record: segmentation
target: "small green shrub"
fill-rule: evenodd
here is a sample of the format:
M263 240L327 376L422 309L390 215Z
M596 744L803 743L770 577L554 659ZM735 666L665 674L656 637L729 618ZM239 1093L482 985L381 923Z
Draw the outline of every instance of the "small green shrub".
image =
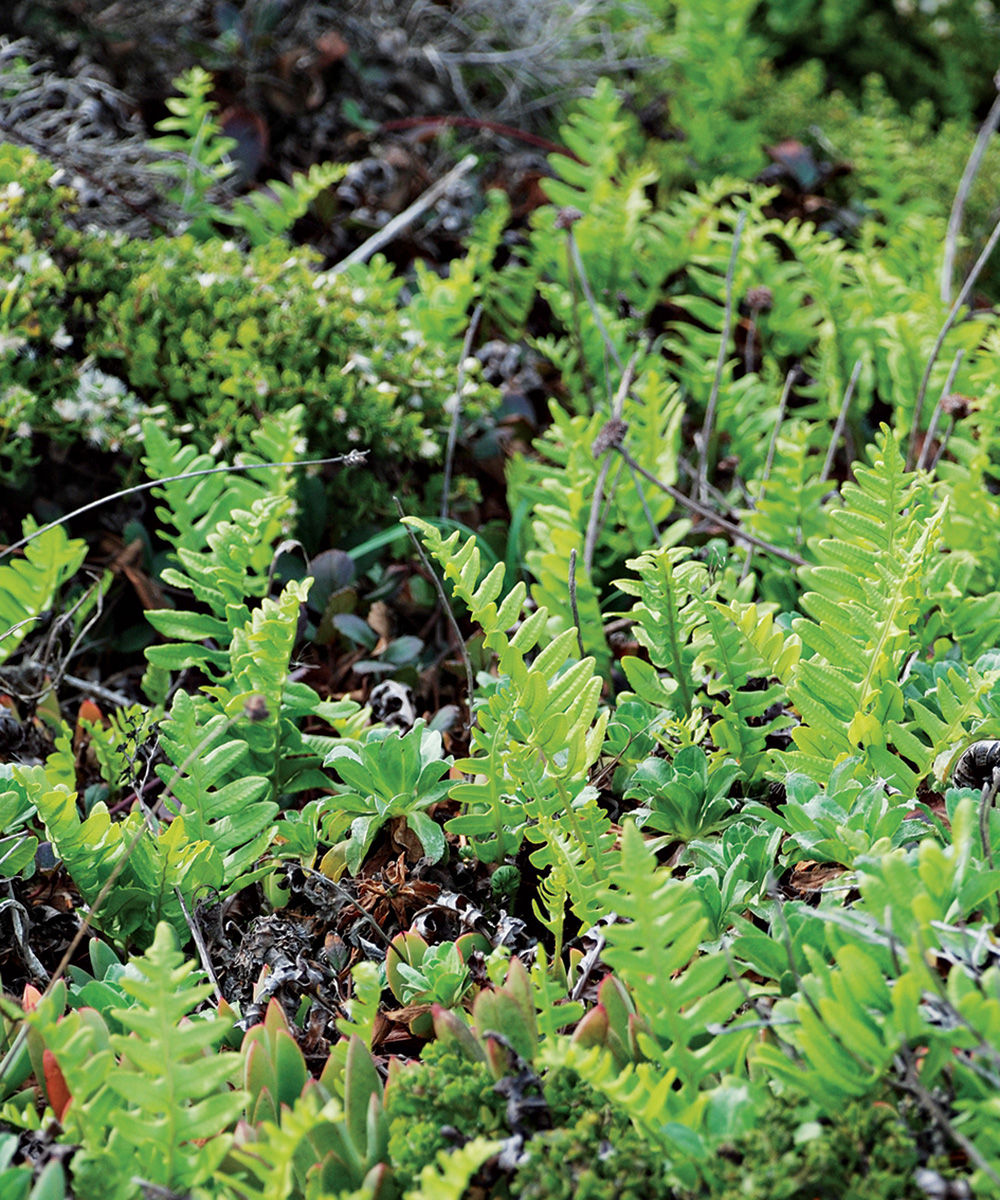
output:
M67 446L81 439L111 450L135 450L143 418L152 417L203 451L250 449L250 436L265 415L304 406L303 435L313 456L330 456L362 448L372 452L364 472L330 485L330 509L344 528L386 507L389 492L439 458L447 417L442 406L454 384L458 343L430 344L396 307L400 284L381 261L343 275L318 273L316 256L277 240L244 253L234 242L196 239L193 235L143 242L75 229L73 192L52 185L53 169L28 150L0 145L0 349L0 472L14 484L26 485L43 437ZM465 401L474 410L477 394Z

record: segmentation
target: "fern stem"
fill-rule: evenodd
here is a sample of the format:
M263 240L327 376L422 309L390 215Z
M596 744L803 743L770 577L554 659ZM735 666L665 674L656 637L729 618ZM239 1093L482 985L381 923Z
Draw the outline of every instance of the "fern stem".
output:
M827 480L832 468L838 443L841 437L862 365L860 357L855 363L834 428L824 465L819 477L820 482Z
M604 486L610 468L611 458L606 454L596 483L589 516L585 539L583 562L584 568L589 580L592 570L593 560L598 534L598 515L603 494ZM606 429L614 422L621 422L625 399L635 378L636 368L640 351L636 349L623 371L620 383L612 404L611 421ZM619 426L622 431L621 436L624 436L624 428Z
M707 506L662 481L635 461L624 447L614 447L632 469L680 504L704 519L712 521L732 536L756 546L796 566L806 566L805 560L800 556L770 543L743 529L719 515Z
M585 266L571 227L567 226L565 231L572 262L580 281L583 292L600 333L606 350L620 371L624 371L624 365L620 355L610 336L601 314L587 275Z
M784 417L793 381L798 371L798 367L793 367L787 374L780 398L776 419L773 427L760 484L760 488L753 507L759 506L766 494L766 487L773 465L777 440ZM749 546L740 578L740 584L744 581L749 573L755 551L754 546Z
M442 520L448 520L449 499L453 465L465 378L465 363L471 353L473 343L484 308L481 303L475 307L464 339L457 373L454 408L449 430L444 467L444 474L440 515Z
M574 547L570 552L568 574L568 583L569 597L574 625L576 630L577 642L581 660L585 657L585 653L580 625L577 597L576 570L577 560L577 551Z
M703 502L706 498L706 484L709 466L709 446L725 363L727 358L733 311L733 288L736 264L743 232L747 218L747 210L743 209L738 217L725 281L725 302L723 326L713 382L700 435L698 472L695 490L698 499Z
M464 665L467 683L467 709L466 732L471 728L474 688L474 678L471 663L463 636L439 578L411 527L407 523L406 528L409 537L420 559L428 573L456 639L458 650ZM401 519L407 516L397 496L393 496L393 500Z

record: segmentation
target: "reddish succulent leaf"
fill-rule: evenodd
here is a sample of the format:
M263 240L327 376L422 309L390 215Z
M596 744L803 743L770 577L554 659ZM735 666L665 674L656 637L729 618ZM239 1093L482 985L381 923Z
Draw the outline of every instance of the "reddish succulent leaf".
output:
M62 1072L53 1053L49 1049L44 1049L42 1058L45 1089L48 1100L57 1118L61 1122L66 1109L70 1102L71 1095Z

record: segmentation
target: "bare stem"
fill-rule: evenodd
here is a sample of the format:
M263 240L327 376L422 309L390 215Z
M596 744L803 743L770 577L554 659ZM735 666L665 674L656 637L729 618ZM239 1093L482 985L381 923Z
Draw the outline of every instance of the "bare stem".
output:
M617 450L633 470L669 496L679 504L705 519L713 522L733 537L747 542L797 566L805 566L805 561L800 556L759 538L719 515L710 508L659 479L636 462L624 448L619 446Z
M984 247L953 304L938 335L923 375L918 392L909 438L906 465L906 470L912 470L914 459L914 448L922 414L925 397L931 374L946 337L955 323L960 311L1000 237L1000 221L998 219Z
M581 660L586 656L583 642L578 609L577 596L576 568L577 562L577 552L574 547L570 552L568 575L568 588L572 615L576 631L577 641Z
M956 192L949 218L943 255L940 293L942 302L948 304L951 298L956 250L965 205L990 140L1000 121L1000 95L998 95L981 127ZM1000 74L994 78L994 85L1000 88Z
M62 524L112 501L153 489L163 484L216 474L240 471L263 470L339 464L350 466L362 465L369 451L355 451L346 454L320 459L273 463L230 464L159 478L112 493L90 502L35 530L18 541L0 549L0 559L21 549L37 537Z
M405 525L408 535L429 575L445 614L453 631L464 667L467 681L467 705L468 715L466 723L466 730L471 729L474 688L474 679L471 662L464 639L441 582L419 540L409 525ZM393 500L401 519L406 515L398 497L394 496Z
M444 176L430 187L409 206L333 267L330 273L334 275L342 273L351 265L368 261L372 256L394 240L398 234L411 225L461 178L478 164L477 155L468 154Z
M462 348L456 383L455 402L448 436L444 470L443 487L440 514L442 520L447 519L452 472L465 379L465 363L471 353L472 346L483 312L482 303L475 308L468 326Z
M916 465L917 470L923 470L927 465L933 440L936 434L945 399L950 394L956 376L965 353L963 349L959 349L955 356L945 384L935 408L921 449L921 453Z
M770 475L776 450L777 439L784 417L792 385L798 369L793 367L787 374L780 398L778 410L769 443L764 470L761 477L760 488L755 502L755 506L760 504L766 494L766 485ZM755 551L755 547L749 546L739 582L744 581L749 573Z
M819 477L820 481L825 481L828 477L832 468L837 445L841 437L862 365L860 358L856 362L849 381L833 432L831 441L823 468Z

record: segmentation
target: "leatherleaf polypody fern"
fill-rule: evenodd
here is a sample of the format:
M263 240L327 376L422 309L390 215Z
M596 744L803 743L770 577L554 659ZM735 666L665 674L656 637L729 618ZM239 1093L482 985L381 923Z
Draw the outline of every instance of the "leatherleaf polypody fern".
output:
M536 810L564 804L564 815L571 824L594 800L586 786L589 771L601 749L608 713L597 714L602 684L590 656L567 666L576 648L576 630L571 628L557 635L529 662L527 657L543 640L550 614L543 606L522 620L512 637L507 632L522 615L527 589L518 581L501 601L505 567L498 563L481 581L481 557L473 537L460 544L458 531L445 540L434 526L411 516L405 522L419 529L431 554L438 560L456 595L482 629L486 647L496 654L499 679L477 705L469 757L455 765L473 778L452 787L451 796L468 807L466 813L448 823L449 831L470 836L482 861L497 861L519 848L527 818Z

